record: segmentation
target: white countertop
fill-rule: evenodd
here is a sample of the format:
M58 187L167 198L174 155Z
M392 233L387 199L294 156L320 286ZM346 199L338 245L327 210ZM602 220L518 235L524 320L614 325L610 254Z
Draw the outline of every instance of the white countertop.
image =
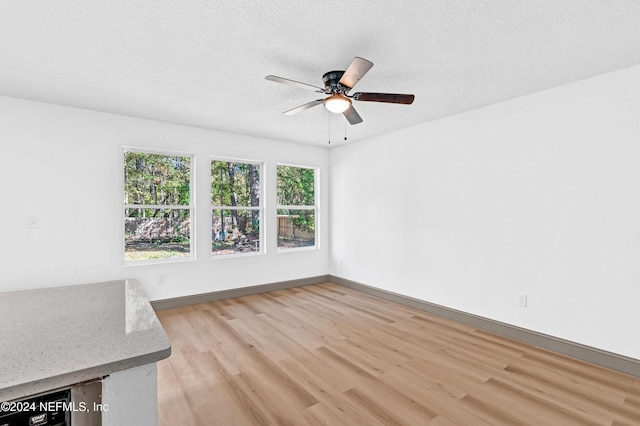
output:
M171 352L170 343L157 317L139 284L134 280L110 282L0 293L0 401L11 400L108 375L114 372L158 361L169 356Z

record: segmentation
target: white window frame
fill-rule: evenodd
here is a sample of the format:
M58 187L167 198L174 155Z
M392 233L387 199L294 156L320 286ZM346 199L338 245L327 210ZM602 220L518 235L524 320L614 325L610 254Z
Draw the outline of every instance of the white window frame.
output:
M195 175L196 161L195 154L191 153L169 150L128 146L121 146L121 175L122 179L121 186L123 205L121 212L122 261L124 266L133 266L164 263L185 262L196 261L196 228L195 205L196 192ZM190 158L189 193L189 205L170 205L128 204L126 199L124 170L125 164L125 156L126 152L131 152L169 156L173 156L186 157ZM190 224L190 242L189 255L185 256L158 259L126 260L125 244L125 225L124 216L127 208L161 209L170 209L189 210Z
M211 156L209 164L209 196L210 202L209 217L210 253L211 259L222 259L234 257L240 257L257 256L266 254L266 239L264 215L265 193L265 161L229 157ZM211 199L211 182L212 178L211 173L211 165L214 161L232 163L250 164L259 166L260 191L259 206L222 206L214 204L214 200ZM251 210L259 212L259 219L260 227L259 238L260 248L256 251L242 253L214 254L212 248L214 242L213 235L213 210Z
M277 186L278 182L277 171L277 166L284 166L305 169L310 169L314 171L314 205L280 205L277 199L276 212L276 221L279 216L278 211L283 209L290 210L314 210L314 245L312 246L285 248L278 247L277 234L278 230L276 225L276 245L278 253L288 253L292 252L317 250L320 248L319 233L320 226L319 209L319 191L320 171L319 167L287 163L276 163L276 197L277 195Z

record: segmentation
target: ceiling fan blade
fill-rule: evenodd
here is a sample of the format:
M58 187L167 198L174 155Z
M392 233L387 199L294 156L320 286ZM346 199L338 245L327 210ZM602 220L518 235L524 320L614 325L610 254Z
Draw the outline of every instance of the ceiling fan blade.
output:
M283 114L286 115L293 115L315 106L322 103L325 99L317 99L319 100L312 101L292 109L284 112Z
M370 70L373 65L372 62L365 59L359 57L355 57L347 68L339 81L340 84L349 88L353 88L362 77Z
M271 75L265 76L265 79L271 81L281 83L298 87L304 89L314 91L320 93L324 93L324 89L311 85L280 77Z
M361 117L352 105L347 109L347 110L343 112L344 115L351 125L354 125L362 122L363 120Z
M381 93L361 92L357 92L351 97L355 100L359 101L380 102L388 103L405 104L412 104L414 100L415 96L412 94L399 94Z

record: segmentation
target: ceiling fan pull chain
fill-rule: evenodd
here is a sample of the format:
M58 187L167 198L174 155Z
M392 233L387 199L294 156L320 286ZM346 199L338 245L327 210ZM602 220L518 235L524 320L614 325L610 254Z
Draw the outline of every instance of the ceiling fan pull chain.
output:
M346 124L347 120L345 116L343 123L344 123L344 140L347 141L346 126Z
M329 135L331 135L330 130L331 132L331 114L332 113L328 112L328 144L331 144L331 139L330 141L331 136Z

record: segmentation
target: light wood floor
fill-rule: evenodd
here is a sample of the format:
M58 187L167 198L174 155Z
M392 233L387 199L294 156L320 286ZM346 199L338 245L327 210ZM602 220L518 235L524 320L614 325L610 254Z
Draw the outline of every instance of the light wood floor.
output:
M171 341L173 354L158 364L160 425L513 425L517 424L564 425L640 425L640 379L559 355L330 283L328 283L161 311L158 315Z

